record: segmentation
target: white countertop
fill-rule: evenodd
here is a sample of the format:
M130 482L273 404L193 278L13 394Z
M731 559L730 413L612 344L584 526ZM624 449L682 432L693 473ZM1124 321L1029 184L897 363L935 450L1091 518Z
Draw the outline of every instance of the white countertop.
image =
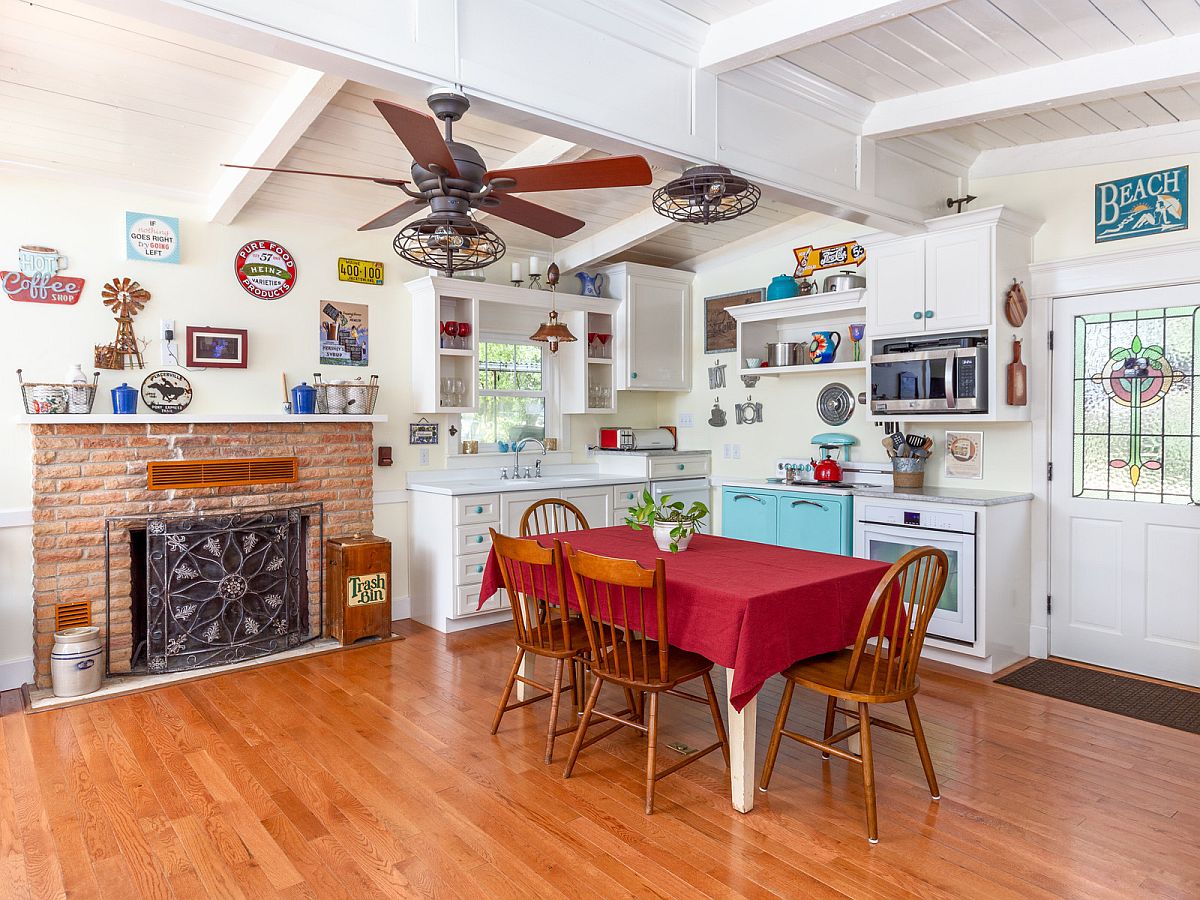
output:
M693 454L698 455L711 455L711 450L662 449L622 450L594 447L589 449L593 455L618 456L636 456L657 457Z
M855 497L923 501L937 503L988 506L1032 501L1033 493L990 490L952 486L932 486L920 489L873 488L863 485L835 488L825 487L810 483L790 484L769 481L765 479L732 479L721 482L724 487L739 487L751 489L830 494L836 496L851 495Z
M526 491L550 491L601 486L634 484L641 485L645 483L645 477L600 474L596 472L547 473L540 478L502 479L490 473L464 471L460 470L453 473L454 477L446 477L440 472L432 477L410 474L407 487L411 491L449 496L489 493L504 493Z

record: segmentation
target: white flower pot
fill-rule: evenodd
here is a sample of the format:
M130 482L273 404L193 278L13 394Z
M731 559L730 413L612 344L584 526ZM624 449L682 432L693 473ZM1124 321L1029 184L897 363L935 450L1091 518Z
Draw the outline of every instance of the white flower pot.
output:
M675 524L669 523L655 523L653 527L653 535L658 548L664 552L671 552L671 546L672 540L671 531ZM694 533L690 532L675 542L680 553L686 549Z

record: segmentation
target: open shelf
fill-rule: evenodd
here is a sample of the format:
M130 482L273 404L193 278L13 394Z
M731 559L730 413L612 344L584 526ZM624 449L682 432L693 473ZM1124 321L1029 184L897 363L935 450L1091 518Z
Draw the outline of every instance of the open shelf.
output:
M469 357L473 355L474 351L475 350L469 349L439 348L439 354L443 356L454 357Z
M743 368L739 370L739 375L771 376L789 374L824 373L851 370L865 370L868 363L864 360L794 366L774 367L762 367L755 369Z
M587 360L588 364L612 365L614 361L610 358L606 358L588 357Z

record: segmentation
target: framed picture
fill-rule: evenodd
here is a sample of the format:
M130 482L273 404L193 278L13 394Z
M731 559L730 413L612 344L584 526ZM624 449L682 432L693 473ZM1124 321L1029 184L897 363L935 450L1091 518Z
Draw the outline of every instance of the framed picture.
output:
M708 354L734 351L736 347L736 322L727 312L728 308L763 301L765 294L764 287L750 290L708 297L704 299L704 352Z
M358 366L363 367L368 366L368 309L367 305L325 301L319 310L320 346L320 361L322 365Z
M983 431L946 431L945 473L947 477L973 479L981 479L983 475Z
M410 445L434 445L438 443L438 424L430 422L423 417L418 422L409 424L410 434Z
M247 331L243 329L229 329L187 326L186 331L186 341L187 345L186 358L188 367L223 368L247 368Z

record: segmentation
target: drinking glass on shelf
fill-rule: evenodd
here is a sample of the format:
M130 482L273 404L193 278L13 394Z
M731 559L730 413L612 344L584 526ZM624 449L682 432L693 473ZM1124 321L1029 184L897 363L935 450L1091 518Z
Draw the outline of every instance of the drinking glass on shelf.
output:
M457 348L459 330L459 323L452 321L445 322L446 340L445 346L448 348Z
M610 349L608 345L612 335L607 333L597 333L597 338L600 343L600 358L610 358Z
M444 377L440 379L440 395L439 406L450 406L450 393L452 385L452 379Z
M468 322L457 322L458 329L459 345L459 349L469 349L469 343L468 339L471 333L471 324Z
M587 357L594 358L598 356L597 333L593 331L587 333Z
M611 408L611 389L607 387L600 387L600 402L598 408L607 409Z
M447 323L444 321L440 321L440 346L445 349L448 345L448 340L446 334L446 327Z
M453 382L453 390L452 395L455 407L461 407L464 402L464 396L465 392L464 381L457 377Z

